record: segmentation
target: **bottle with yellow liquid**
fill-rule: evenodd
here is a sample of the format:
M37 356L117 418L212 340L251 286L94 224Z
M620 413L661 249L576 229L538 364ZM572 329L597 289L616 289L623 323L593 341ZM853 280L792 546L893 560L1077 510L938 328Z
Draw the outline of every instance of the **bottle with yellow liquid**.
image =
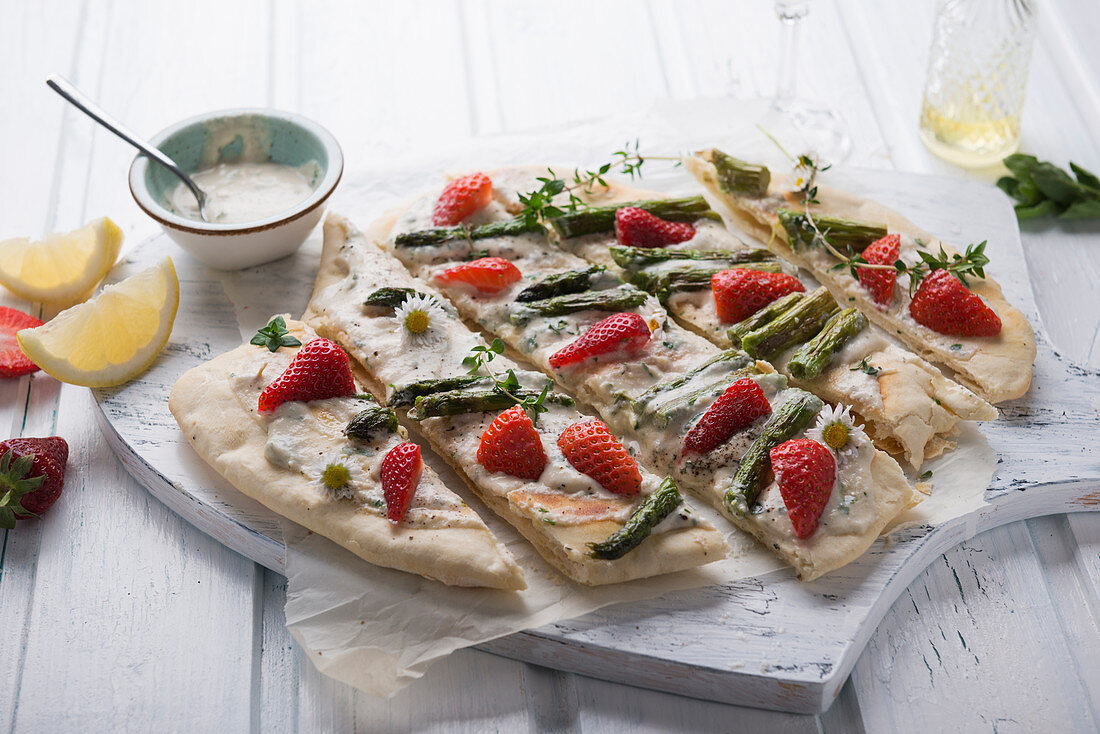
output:
M936 20L920 120L920 138L932 152L950 162L966 167L981 167L994 164L1018 149L1020 124L1036 22L1033 0L942 0Z

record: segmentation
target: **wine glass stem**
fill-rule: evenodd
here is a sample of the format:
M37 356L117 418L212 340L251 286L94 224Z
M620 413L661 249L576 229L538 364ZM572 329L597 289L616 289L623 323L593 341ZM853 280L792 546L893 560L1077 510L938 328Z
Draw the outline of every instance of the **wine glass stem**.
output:
M777 14L783 26L783 38L774 106L781 111L789 108L797 95L797 76L798 50L803 17L809 12L805 0L800 2L796 0L779 0L774 4Z

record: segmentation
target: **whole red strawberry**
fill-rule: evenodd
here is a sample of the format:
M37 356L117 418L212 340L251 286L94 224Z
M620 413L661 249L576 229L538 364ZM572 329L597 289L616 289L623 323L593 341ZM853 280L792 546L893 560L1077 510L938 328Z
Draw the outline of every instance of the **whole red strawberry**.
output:
M757 382L749 378L742 378L733 383L715 400L685 437L683 447L684 453L706 453L728 440L734 433L741 430L771 412L770 404Z
M484 257L449 268L435 276L436 281L443 284L462 283L471 286L481 294L490 295L498 293L514 283L522 279L522 273L512 262L499 257Z
M383 459L380 471L381 484L387 508L387 518L396 523L403 519L413 498L420 479L423 466L420 448L416 443L404 442L391 449Z
M549 365L554 369L560 369L583 361L589 358L612 354L633 355L641 351L649 341L651 334L650 330L644 319L636 313L622 312L610 316L593 325L583 334L549 357Z
M479 172L459 178L447 184L434 207L432 220L433 226L452 226L458 224L475 212L489 204L492 198L492 184L489 177Z
M482 436L477 453L477 460L490 472L502 472L518 478L534 481L540 477L547 463L547 457L540 437L531 419L518 404L502 412L490 425Z
M973 293L953 275L942 269L937 269L923 279L909 304L909 312L915 321L941 334L968 337L989 337L998 335L1002 327L999 317L978 295Z
M892 267L899 257L900 251L900 236L896 234L890 234L874 242L863 251L862 256L869 264L891 266L890 270L875 268L857 268L858 279L862 286L871 292L872 297L877 304L887 307L893 299L897 273Z
M622 207L615 212L615 232L620 245L645 248L656 248L691 240L695 235L695 227L689 223L681 223L664 220L645 210L635 207Z
M311 341L299 350L285 371L263 389L258 402L259 413L270 413L286 402L293 401L309 402L315 400L351 395L355 393L355 386L350 367L349 358L340 346L328 339L320 338Z
M66 464L68 456L68 445L63 438L54 436L46 438L15 438L0 442L0 527L10 529L14 527L16 519L40 515L48 510L59 497L63 489Z
M16 377L35 372L39 369L25 354L16 339L16 333L22 329L41 326L44 322L30 315L15 309L7 307L0 307L0 378Z
M836 463L832 452L822 444L806 438L790 440L771 449L770 454L772 469L796 535L801 539L806 539L816 531L821 516L832 492L836 473Z
M749 317L765 306L781 297L793 292L804 292L805 288L802 283L792 276L782 273L774 273L742 268L734 268L716 273L712 276L711 283L719 319L725 323L737 323Z
M631 496L640 493L641 476L637 463L618 440L611 433L603 422L595 417L569 425L559 436L558 445L565 457L574 468L595 480L603 488L615 494Z

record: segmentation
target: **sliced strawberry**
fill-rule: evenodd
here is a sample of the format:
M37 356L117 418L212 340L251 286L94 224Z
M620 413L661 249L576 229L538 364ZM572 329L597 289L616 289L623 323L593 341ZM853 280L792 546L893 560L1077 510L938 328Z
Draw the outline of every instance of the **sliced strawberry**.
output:
M44 513L53 505L62 492L69 448L64 438L54 436L46 438L15 438L0 442L0 527L9 529L14 527L16 518L23 518Z
M712 276L711 283L719 319L724 323L737 323L749 317L765 306L781 297L793 292L804 292L805 288L802 283L792 276L782 273L774 273L742 268L734 268L716 273Z
M30 315L15 309L7 307L0 307L0 378L16 377L35 372L39 369L25 354L16 339L16 333L22 329L41 326L44 322Z
M805 540L815 532L834 485L836 470L835 458L830 450L818 442L804 438L789 440L771 449L770 454L772 469L797 537Z
M522 273L512 262L499 257L484 257L452 267L436 275L434 280L443 284L461 283L474 287L480 294L491 295L498 293L514 283L522 279Z
M285 402L294 401L306 402L334 397L351 395L356 392L347 354L336 343L324 338L319 338L311 341L299 350L285 371L263 389L258 402L259 413L270 413Z
M858 268L857 273L859 281L863 287L870 291L875 302L880 305L887 306L892 302L897 275L897 271L893 269L887 270L875 268ZM900 256L900 236L896 234L890 234L874 242L863 251L862 256L869 264L893 266Z
M421 476L423 465L420 448L416 443L404 442L391 449L383 459L380 470L381 484L387 508L387 518L396 523L403 519L415 493Z
M915 321L941 334L968 337L989 337L998 335L1002 327L1001 321L997 315L978 295L973 293L953 275L942 269L937 269L923 279L909 305L909 312Z
M615 212L615 232L620 245L645 248L656 248L687 241L695 237L695 227L689 223L683 223L664 220L645 210L635 207L622 207Z
M601 420L591 418L570 425L559 436L558 445L565 457L574 468L592 478L605 489L615 494L633 496L640 492L641 476L637 463Z
M490 472L502 472L518 478L534 481L542 474L548 460L540 437L531 419L523 409L517 405L502 412L490 425L482 436L477 453L477 460Z
M628 312L622 312L610 316L594 324L583 334L549 357L549 365L555 370L578 363L592 357L616 354L627 356L636 354L642 350L649 341L651 334L649 327L640 315Z
M492 199L492 184L490 178L482 173L475 173L457 179L448 183L434 206L432 220L433 226L450 226L457 225L472 214L488 205Z
M757 382L749 378L742 378L733 383L715 400L685 437L683 447L684 453L706 453L728 440L735 433L743 429L771 411L770 404Z

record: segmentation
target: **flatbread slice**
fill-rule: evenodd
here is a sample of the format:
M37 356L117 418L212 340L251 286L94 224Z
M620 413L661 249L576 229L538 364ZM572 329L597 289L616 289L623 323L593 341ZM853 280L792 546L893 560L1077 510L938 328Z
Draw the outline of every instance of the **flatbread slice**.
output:
M866 441L842 466L816 534L804 541L795 537L775 482L766 479L753 512L729 506L725 492L750 445L764 433L768 420L761 418L703 456L688 456L683 451L684 436L723 391L738 378L754 379L777 412L789 400L812 397L808 428L823 404L803 391L787 389L785 378L767 365L723 350L672 322L657 299L629 286L604 282L596 272L575 296L599 300L612 299L600 307L570 308L536 306L522 291L591 270L590 263L554 246L542 231L476 239L456 238L437 246L412 246L406 237L387 239L387 245L413 273L427 280L469 258L475 248L479 255L504 257L522 273L522 280L491 296L475 292L460 284L444 283L437 286L466 320L487 330L594 408L652 470L672 475L677 482L717 508L737 526L761 540L769 549L794 566L801 579L811 579L846 564L863 553L895 515L920 500L895 461ZM626 358L611 356L560 371L552 368L549 357L607 315L609 311L637 313L652 331L644 349ZM415 200L398 217L395 234L427 229L434 192ZM511 215L506 193L497 192L502 200L479 213L482 220L506 221Z
M723 182L713 162L722 153L710 149L685 157L684 164L732 221L787 260L810 271L842 303L854 305L870 319L927 360L950 367L956 379L993 404L1021 397L1029 388L1036 349L1034 333L1023 314L1006 300L998 284L991 278L972 278L970 287L998 314L1003 328L997 337L963 337L940 334L914 321L908 314L907 276L901 276L894 301L888 308L879 306L846 268L834 268L838 261L823 248L792 247L775 211L780 208L802 208L786 176L772 176L769 188L764 196L752 197L732 191ZM918 241L934 253L942 246L949 255L956 252L893 211L870 200L819 183L816 197L821 203L809 206L811 214L860 220L885 224L889 232L901 234L901 259L909 263L917 262Z
M590 544L604 542L621 530L663 480L643 471L642 497L626 497L610 493L566 462L555 439L566 426L586 418L570 403L548 399L536 425L549 462L538 480L528 481L500 472L488 472L476 457L481 437L502 409L427 417L415 422L419 430L489 507L518 529L553 566L575 581L591 585L613 583L687 569L723 558L728 550L722 535L683 504L663 520L629 552L614 560L594 557ZM409 386L428 380L468 377L468 368L461 363L474 346L486 346L432 288L417 279L375 244L387 238L398 213L390 213L374 224L366 234L357 231L348 220L331 214L326 221L322 262L306 318L320 333L341 343L370 376L372 387L391 400ZM408 288L441 304L424 339L406 336L393 308L364 305L376 291L385 288ZM547 382L543 376L523 369L505 355L498 355L491 365L501 375L512 369L524 389L537 391Z
M364 408L377 406L376 401L350 397L281 405L271 416L258 415L256 407L261 390L287 368L298 348L281 346L275 354L260 346L246 344L193 368L180 377L171 391L168 406L196 452L237 489L282 516L328 538L370 563L413 573L451 585L516 590L526 588L521 569L505 546L499 542L476 513L448 488L431 468L425 465L413 502L404 519L396 524L386 518L378 471L385 453L406 439L405 429L382 431L365 441L350 439L342 433L351 417ZM339 463L348 469L352 481L337 492L326 487L320 476L329 463ZM317 336L301 322L288 321L288 330L304 344Z
M998 416L996 409L970 390L945 377L934 365L894 342L878 327L870 323L835 356L828 367L814 379L795 379L786 367L797 346L773 359L774 366L791 380L791 384L811 391L832 404L848 404L863 421L878 446L891 453L900 455L915 469L954 446L951 439L958 434L960 422L993 420ZM670 271L688 266L708 271L735 266L718 260L682 261L674 259L676 251L688 251L745 255L754 251L727 231L722 224L701 217L693 222L697 233L691 240L661 248L671 259L642 266L628 263L624 268L612 258L610 247L618 243L612 233L597 233L558 241L562 248L619 273L621 277L659 289ZM709 284L670 292L663 303L678 322L721 347L731 347L727 324L720 320ZM597 190L594 203L605 206L632 201L666 199L665 195L633 188L607 178L608 185ZM755 267L750 260L742 267Z

